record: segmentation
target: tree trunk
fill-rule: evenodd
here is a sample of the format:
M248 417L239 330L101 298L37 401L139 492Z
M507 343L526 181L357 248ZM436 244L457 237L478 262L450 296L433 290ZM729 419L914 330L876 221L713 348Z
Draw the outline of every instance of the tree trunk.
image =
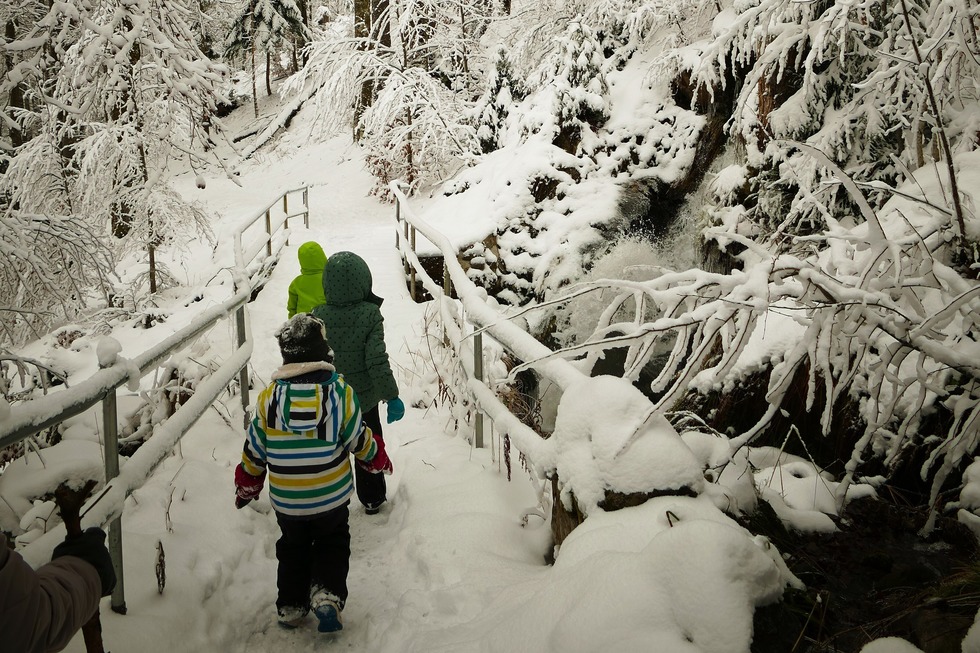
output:
M354 0L354 39L367 39L371 32L371 21L372 17L371 10L372 0ZM353 111L353 136L355 141L359 141L362 134L359 124L364 111L370 106L373 95L373 86L370 80L364 80L361 85L361 92Z
M413 119L411 109L406 109L406 123L408 128L407 132L405 150L407 165L406 181L411 189L417 177L415 170L413 140Z
M375 41L385 47L391 47L390 19L388 15L389 9L389 0L354 0L355 24L355 38ZM375 83L371 80L362 81L360 96L354 109L353 123L354 135L355 140L359 140L362 134L358 125L364 112L373 102L375 94ZM373 44L367 44L363 47L373 49Z
M297 0L297 5L299 9L303 23L309 30L310 26L310 14L307 0ZM294 43L293 61L294 65L294 72L299 70L299 67L297 55L297 48ZM308 62L308 55L304 48L302 56L302 64L305 66ZM301 45L305 46L306 42Z
M402 36L402 40L407 42L407 59L404 63L405 68L416 67L428 71L434 67L434 53L428 46L435 32L437 21L431 9L426 13L421 13L422 7L418 7L412 22L407 28Z
M8 104L9 108L24 108L24 94L22 84L17 84L12 86L9 93ZM23 144L27 140L19 126L11 126L9 133L11 144L15 148ZM13 20L8 20L5 29L5 35L8 43L16 40L16 26ZM5 57L6 70L11 70L14 64L13 57L8 53Z
M267 96L271 97L272 93L271 84L271 50L266 50L266 62L265 81L267 92Z
M390 27L391 23L389 14L390 8L389 0L372 0L372 29L375 31L377 40L383 47L391 47L391 34Z
M252 79L253 103L254 114L255 118L259 118L259 114L257 98L257 82L256 78L257 76L255 50L256 50L253 37L253 42L251 46Z
M155 246L152 242L147 245L148 252L149 274L149 291L151 295L157 293L157 280L155 258ZM152 226L151 228L151 234L152 232Z

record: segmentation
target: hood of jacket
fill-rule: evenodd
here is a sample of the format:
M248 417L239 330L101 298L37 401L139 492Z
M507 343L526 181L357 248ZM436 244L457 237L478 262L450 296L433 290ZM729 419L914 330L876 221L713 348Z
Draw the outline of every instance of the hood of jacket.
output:
M298 258L302 274L318 274L323 271L328 259L320 245L317 242L312 241L301 244L298 250Z
M345 251L336 253L330 257L324 270L322 279L326 304L332 306L340 306L349 305L364 301L368 301L380 306L383 300L372 292L372 277L369 267L361 257L354 253Z
M300 433L316 430L324 430L331 418L330 401L324 402L324 393L329 393L329 385L321 382L289 382L280 379L275 381L274 388L269 400L267 418L268 425L280 431Z

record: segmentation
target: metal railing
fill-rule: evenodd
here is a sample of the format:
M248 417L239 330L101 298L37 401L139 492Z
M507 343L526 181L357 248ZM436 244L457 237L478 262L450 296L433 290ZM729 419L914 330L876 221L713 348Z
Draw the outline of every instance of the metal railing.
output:
M309 229L309 186L285 191L275 200L240 223L234 232L236 265L241 265L250 281L268 272L270 261L283 245L288 243L288 230L290 218L303 217L305 227ZM298 195L301 200L300 209L291 212L289 198ZM256 229L258 225L264 225L264 233ZM278 235L282 237L281 241L275 242ZM244 242L249 235L253 240ZM281 213L277 211L281 201ZM260 256L264 248L266 255Z
M173 450L183 436L238 375L244 419L248 419L249 401L247 364L251 356L253 345L246 317L246 306L256 289L264 283L281 249L288 241L288 219L303 215L305 225L309 227L308 186L285 192L267 207L238 225L234 232L234 295L224 302L206 309L188 325L131 360L118 360L69 388L11 407L9 416L0 423L0 448L12 445L102 403L105 461L105 487L82 507L83 526L108 526L108 544L117 578L117 584L110 605L115 612L126 613L125 601L121 517L125 500ZM121 470L119 466L116 397L117 388L131 381L134 366L142 377L222 320L233 314L236 326L236 347L231 356L197 387L190 399L179 407L136 451ZM51 551L64 535L62 525L44 534L23 550L24 557L36 565L49 559ZM289 213L289 196L302 196L301 210ZM256 234L253 226L264 218L265 230ZM282 201L282 215L272 215Z
M544 469L554 469L556 456L554 439L544 439L509 410L484 379L483 333L487 333L506 350L521 360L543 359L534 369L562 390L586 378L585 374L564 359L551 356L552 351L486 301L486 297L468 277L459 260L456 248L443 234L413 213L399 182L395 181L389 186L396 200L396 246L401 254L412 294L416 297L416 284L420 283L440 305L443 327L454 331L447 339L460 344L456 353L467 376L467 390L478 409L474 426L474 445L483 446L483 414L489 415L497 429L510 436L512 442L532 463ZM417 250L418 233L424 236L443 255L444 269L442 284L436 283L421 265ZM454 288L458 299L459 311L455 300L451 299Z

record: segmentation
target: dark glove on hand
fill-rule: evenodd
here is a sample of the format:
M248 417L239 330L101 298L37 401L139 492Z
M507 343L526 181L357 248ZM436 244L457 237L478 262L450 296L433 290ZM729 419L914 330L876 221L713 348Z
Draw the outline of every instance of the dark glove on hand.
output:
M110 595L116 584L116 577L110 555L105 545L106 534L101 528L93 527L84 530L81 535L64 541L54 548L52 560L63 556L70 556L79 558L95 567L101 581L102 597Z
M390 424L403 418L405 411L405 407L403 401L397 397L388 401L387 402L387 423Z
M362 461L358 460L357 462L362 468L371 473L383 473L389 475L393 473L393 466L386 452L383 438L376 434L373 435L377 447L377 451L374 457L369 461Z
M236 495L235 504L237 509L241 509L253 500L257 499L262 489L264 483L265 471L258 477L250 475L240 463L236 468L235 475Z

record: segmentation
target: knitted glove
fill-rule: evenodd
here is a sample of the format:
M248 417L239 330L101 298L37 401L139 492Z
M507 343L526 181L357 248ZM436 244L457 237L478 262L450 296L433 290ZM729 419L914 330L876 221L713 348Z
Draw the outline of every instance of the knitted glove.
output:
M403 401L397 397L388 401L387 402L387 423L390 424L403 418L405 411L405 407Z
M357 460L357 464L370 473L383 473L389 475L393 473L393 466L386 452L383 438L375 433L374 438L378 449L375 456L369 461L365 461Z
M250 475L240 463L236 468L235 475L236 497L235 502L236 508L241 509L253 500L257 499L260 493L264 483L265 471L258 477Z
M106 534L101 528L91 527L82 532L79 536L66 540L55 547L52 558L54 559L64 556L71 556L79 558L95 567L101 582L102 597L111 594L116 584L116 577L109 552L105 545Z

